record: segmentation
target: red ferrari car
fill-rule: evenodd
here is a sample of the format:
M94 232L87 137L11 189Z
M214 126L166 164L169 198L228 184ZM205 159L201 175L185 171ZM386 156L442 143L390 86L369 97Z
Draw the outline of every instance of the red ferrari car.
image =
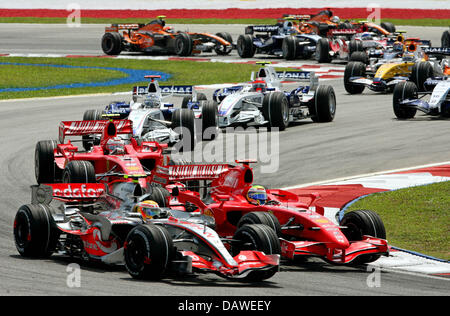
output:
M230 236L244 224L253 223L264 224L273 228L279 236L283 257L292 259L297 256L317 256L333 263L366 263L374 261L382 255L388 255L389 251L384 226L379 216L373 211L363 210L351 212L345 215L338 225L333 223L330 219L326 218L321 210L312 211L309 207L317 197L312 195L308 196L310 200L309 204L302 202L298 196L290 192L276 189L268 190L265 193L264 203L257 203L249 202L248 192L253 186L253 173L248 162L244 162L240 165L232 166L226 164L220 165L199 165L169 166L158 178L165 178L166 183L207 180L211 182L206 186L196 184L196 188L207 188L206 192L195 192L195 185L191 188L181 185L172 185L167 187L171 194L168 198L171 207L183 207L188 204L191 210L195 208L202 213L210 215L215 218L217 232L222 236Z
M132 123L128 120L118 120L112 121L102 120L100 121L65 121L60 123L59 132L59 143L51 140L38 141L35 151L35 175L38 183L53 183L57 182L70 183L90 183L97 182L106 183L125 178L131 181L138 181L145 190L152 181L151 171L158 165L163 165L163 151L167 145L150 142L141 142L132 137ZM64 142L68 136L92 136L101 134L100 142L87 151L81 146L74 145L77 140ZM84 140L78 140L81 144Z

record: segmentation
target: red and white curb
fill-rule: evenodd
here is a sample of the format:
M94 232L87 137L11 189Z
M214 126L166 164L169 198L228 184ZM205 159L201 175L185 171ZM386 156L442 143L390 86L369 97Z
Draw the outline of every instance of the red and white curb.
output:
M412 168L359 176L346 179L338 179L325 182L301 186L283 188L301 196L306 196L309 194L319 195L318 199L312 203L311 209L320 210L324 211L325 216L336 223L344 210L354 202L363 197L374 193L383 192L447 181L450 181L450 161L445 163L422 166ZM386 269L427 274L439 276L450 276L450 263L446 261L411 251L397 248L393 244L389 257L383 257L370 265ZM310 198L305 198L306 203L310 202Z
M122 59L145 60L163 60L184 61L207 62L236 63L234 64L256 64L258 60L222 58L199 57L194 56L192 57L157 56L127 55L112 56L104 55L84 55L62 54L47 54L29 53L25 54L17 53L10 53L8 54L0 54L0 57L33 57L37 58L41 57L44 58L109 58ZM310 71L315 72L316 75L323 80L338 79L343 78L345 67L344 65L336 64L313 64L313 61L299 60L293 61L271 61L271 63L274 67L300 69L304 71Z

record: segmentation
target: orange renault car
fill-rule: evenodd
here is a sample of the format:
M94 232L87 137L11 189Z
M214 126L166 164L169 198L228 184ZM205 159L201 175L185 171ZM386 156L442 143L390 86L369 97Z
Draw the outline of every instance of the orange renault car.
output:
M113 24L109 27L105 27L105 33L102 38L101 45L105 54L110 55L119 55L122 51L152 53L163 54L175 54L179 56L189 56L193 54L198 54L202 52L210 52L214 51L219 55L226 55L230 53L233 48L232 39L231 35L226 32L220 32L215 35L207 33L175 32L171 26L167 26L164 20L165 16L159 16L154 20L147 24Z

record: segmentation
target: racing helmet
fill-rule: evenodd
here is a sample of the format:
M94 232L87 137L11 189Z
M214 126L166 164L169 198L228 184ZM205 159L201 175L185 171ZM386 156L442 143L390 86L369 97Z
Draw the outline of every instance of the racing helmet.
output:
M396 41L395 43L394 41L393 47L393 51L398 52L403 52L404 48L404 44L402 42L398 41Z
M410 52L406 52L403 54L402 61L413 61L417 58L415 58L415 54Z
M256 205L262 205L266 204L267 199L267 195L266 190L263 186L257 185L253 185L248 191L246 196L249 203Z
M160 106L160 101L158 97L153 95L148 95L145 99L143 103L144 108L159 108Z
M157 202L156 202L152 200L146 200L138 203L134 206L132 211L136 213L140 213L141 214L143 219L146 220L162 218L166 217L167 213L167 212L162 211Z
M340 23L340 18L338 16L335 16L331 17L330 21L333 23L338 24Z
M252 82L252 91L261 92L266 92L267 86L266 82L262 79L260 78L258 78Z
M106 149L108 150L109 154L124 154L125 152L125 142L122 138L118 137L112 137L114 138L109 139L106 144Z

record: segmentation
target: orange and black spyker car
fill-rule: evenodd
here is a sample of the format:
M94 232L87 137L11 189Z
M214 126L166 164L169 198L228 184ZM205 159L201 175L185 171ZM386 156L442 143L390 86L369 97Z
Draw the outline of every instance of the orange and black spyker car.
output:
M232 39L231 35L226 32L220 32L215 35L207 33L174 32L172 26L166 26L163 15L147 24L113 24L109 27L105 27L105 33L102 38L101 45L105 54L110 55L119 55L122 51L151 53L160 54L175 54L179 56L189 56L193 54L198 54L202 52L210 52L214 51L219 55L226 55L230 53L233 48Z

